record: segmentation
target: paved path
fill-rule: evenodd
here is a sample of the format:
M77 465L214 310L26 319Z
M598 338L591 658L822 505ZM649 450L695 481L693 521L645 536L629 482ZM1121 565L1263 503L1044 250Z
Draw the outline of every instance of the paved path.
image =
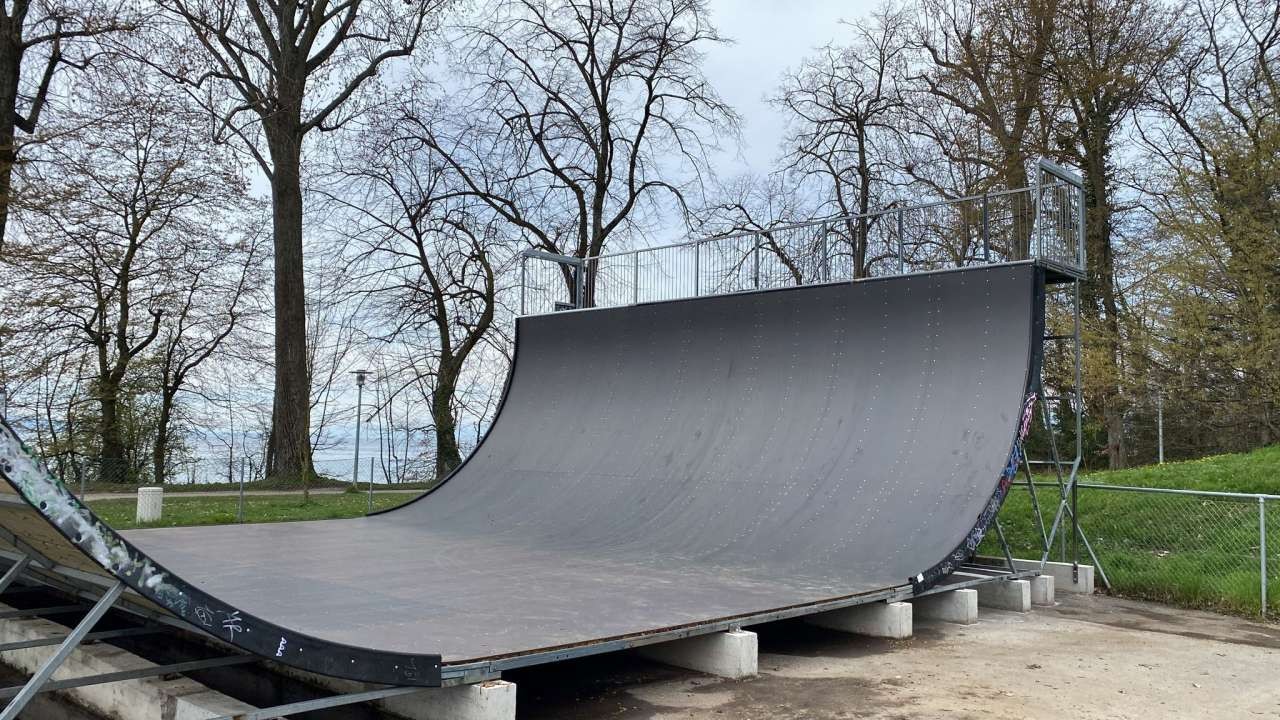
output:
M237 497L240 493L235 490L213 490L209 491L171 491L165 495L169 498L204 497ZM101 500L122 499L132 499L136 497L136 492L91 492L86 495L89 502ZM248 496L281 496L302 495L302 490L246 490L244 494ZM425 491L419 489L375 488L375 494L381 495L390 494L415 495ZM317 488L310 491L311 495L337 495L345 493L347 489L339 488ZM367 492L363 488L361 492Z

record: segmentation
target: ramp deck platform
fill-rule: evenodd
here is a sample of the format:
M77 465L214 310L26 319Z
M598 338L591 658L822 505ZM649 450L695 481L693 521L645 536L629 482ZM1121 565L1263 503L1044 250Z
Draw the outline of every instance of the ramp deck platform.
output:
M0 545L12 558L29 557L34 571L56 571L90 584L124 582L126 599L258 655L308 671L369 682L430 686L465 672L492 671L923 591L970 557L999 508L1017 466L1039 374L1045 270L1031 262L519 318L515 359L501 408L486 437L469 459L440 486L400 508L358 519L267 524L113 531L52 477L7 427L0 435L0 469L8 494L0 498Z

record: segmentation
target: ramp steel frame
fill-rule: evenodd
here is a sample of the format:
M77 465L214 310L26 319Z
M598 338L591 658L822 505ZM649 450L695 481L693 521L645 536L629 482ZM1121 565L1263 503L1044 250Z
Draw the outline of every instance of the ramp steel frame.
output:
M165 627L151 623L136 627L93 632L94 628L108 612L114 609L158 620L160 616L123 603L126 597L125 583L83 573L99 581L86 584L96 586L93 590L83 589L86 583L65 572L72 569L58 566L44 558L0 552L0 557L13 562L0 579L0 599L42 587L54 592L94 600L92 605L64 605L7 611L0 611L0 620L37 617L83 611L83 616L68 633L0 644L0 652L51 646L58 646L24 684L0 688L0 700L9 700L0 713L0 720L15 720L38 694L87 686L255 663L259 659L243 653L56 680L52 677L83 643L161 633ZM36 583L37 586L8 591L18 579Z

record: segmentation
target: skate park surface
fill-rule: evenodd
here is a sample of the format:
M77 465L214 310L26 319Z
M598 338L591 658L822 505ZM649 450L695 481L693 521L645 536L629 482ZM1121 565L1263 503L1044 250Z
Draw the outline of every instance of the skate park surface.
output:
M623 720L723 720L730 717L789 720L901 720L912 718L1055 720L1066 717L1092 720L1280 718L1280 627L1234 617L1100 595L1061 594L1055 607L1038 607L1028 614L983 609L975 626L917 621L913 638L890 640L833 633L792 621L753 628L760 636L760 676L750 680L730 681L653 664L629 654L514 672L509 677L521 689L519 717L523 720L585 720L605 717Z

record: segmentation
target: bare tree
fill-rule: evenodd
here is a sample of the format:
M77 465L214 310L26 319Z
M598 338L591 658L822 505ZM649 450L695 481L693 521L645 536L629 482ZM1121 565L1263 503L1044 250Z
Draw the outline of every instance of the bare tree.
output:
M275 336L275 383L272 427L267 460L269 475L310 478L312 474L305 281L303 262L303 203L302 184L303 142L310 132L337 129L350 117L352 98L392 60L408 56L423 37L443 0L331 0L263 2L259 0L159 0L158 5L189 31L177 40L177 53L164 71L191 87L214 119L218 138L238 138L270 180L273 217Z
M761 260L760 253L776 261L785 284L799 285L815 277L821 253L813 234L786 229L790 225L810 220L820 213L815 203L805 201L809 195L783 171L763 176L744 174L716 184L712 196L716 199L695 213L695 232L711 238L750 232L749 243L710 243L710 248L733 255L725 259L733 274L751 276L751 287L777 284L770 273L772 262Z
M60 189L60 195L37 212L25 213L23 238L13 241L7 259L19 273L29 304L43 314L45 330L88 350L93 359L93 394L99 409L99 459L106 478L120 481L139 469L136 462L139 449L126 442L121 407L128 386L146 382L131 371L160 335L173 275L185 260L184 249L207 239L243 190L243 180L226 158L193 139L187 129L197 116L182 94L156 87L153 78L132 65L105 65L82 83L67 121L82 129L42 148L42 184Z
M724 41L711 24L704 0L624 0L602 4L593 0L500 0L487 7L484 19L462 29L458 66L469 85L465 93L450 96L447 110L466 102L463 121L447 128L440 118L422 120L424 135L476 196L536 246L555 253L584 257L599 254L617 235L642 234L651 228L643 214L667 202L684 213L687 193L700 182L716 139L736 135L737 117L708 84L700 67L705 50ZM586 301L589 305L595 278L588 278Z
M1038 149L1045 147L1045 84L1052 40L1059 24L1059 0L998 0L992 3L969 0L921 0L916 10L914 45L922 51L926 64L912 76L929 93L969 116L982 133L973 155L962 160L983 165L996 185L1009 189L1028 187L1028 168ZM1014 259L1028 257L1032 217L1031 199L1016 194L1010 198L1016 227L1008 253ZM949 137L936 138L935 147L951 145Z
M21 147L17 132L30 136L35 134L48 100L55 73L63 66L82 69L88 64L90 51L81 52L70 47L78 40L132 28L135 24L126 11L127 4L110 0L73 0L69 3L46 0L13 0L0 9L0 248L4 243L13 191L13 174ZM32 60L42 66L37 73L29 72Z
M852 277L859 278L869 275L871 263L880 258L870 255L869 238L874 219L867 215L875 207L888 204L884 194L892 169L889 152L900 130L899 116L905 101L898 85L907 75L906 43L909 29L904 15L886 10L869 21L849 25L854 37L848 45L826 47L785 77L772 102L789 115L789 131L783 145L785 170L798 175L826 200L820 214L839 216L831 234L842 247L830 250L847 254Z
M388 408L405 387L418 387L429 404L435 440L435 476L441 479L461 462L458 437L457 408L460 383L472 354L491 334L498 306L497 264L510 252L511 242L500 243L499 223L486 204L478 200L432 147L430 137L420 133L420 123L400 121L371 132L368 140L344 172L347 200L334 196L352 211L351 237L361 246L357 260L361 275L377 279L361 292L383 310L379 335L386 340L410 344L414 351L407 353L401 370L409 378L400 387L390 386L383 396Z
M231 231L224 237L202 237L182 248L163 307L165 316L157 343L157 361L159 376L160 406L153 453L153 482L162 483L168 478L171 461L170 444L179 394L185 390L192 375L218 351L251 312L251 295L261 286L258 239L257 233Z

